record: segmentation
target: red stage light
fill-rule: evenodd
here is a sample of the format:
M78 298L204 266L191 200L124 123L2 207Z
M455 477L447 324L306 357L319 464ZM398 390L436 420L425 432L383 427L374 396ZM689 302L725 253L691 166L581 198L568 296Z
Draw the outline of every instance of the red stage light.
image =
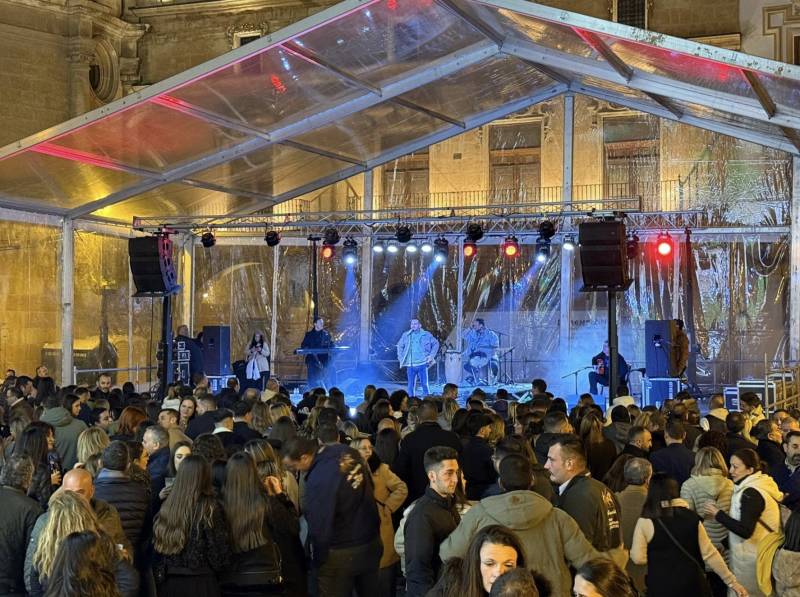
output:
M281 80L279 76L275 75L271 75L270 82L273 88L280 94L285 93L287 89Z
M335 247L328 245L324 245L321 250L321 256L323 260L330 260L334 257L335 253Z
M387 0L387 8L392 11L396 11L398 4L397 0Z
M659 256L663 257L667 257L671 255L673 250L673 243L672 239L670 235L666 233L660 233L657 239L656 249Z
M465 258L471 258L475 256L477 252L477 246L474 242L470 241L465 241L463 247L463 253Z
M519 252L519 245L518 241L516 237L512 235L507 236L501 246L502 251L505 257L509 258L513 258L517 256Z

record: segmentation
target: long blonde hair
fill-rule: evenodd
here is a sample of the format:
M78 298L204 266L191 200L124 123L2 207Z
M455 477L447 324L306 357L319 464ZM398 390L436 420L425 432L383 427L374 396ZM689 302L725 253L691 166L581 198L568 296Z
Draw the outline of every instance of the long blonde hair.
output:
M77 456L78 462L85 463L92 456L102 454L103 450L110 444L110 439L107 433L102 429L98 427L91 427L81 432L77 441Z
M61 490L57 492L50 498L47 522L42 530L33 557L33 566L38 570L40 577L50 577L60 543L71 533L85 531L100 532L100 526L97 518L86 499L74 492Z
M271 425L271 421L270 417L268 404L261 402L255 402L251 408L252 420L249 426L263 436Z
M717 448L708 446L700 449L695 455L695 464L691 471L691 475L704 476L709 476L721 473L723 477L727 475L727 466L724 458L722 454ZM718 473L713 472L718 470Z

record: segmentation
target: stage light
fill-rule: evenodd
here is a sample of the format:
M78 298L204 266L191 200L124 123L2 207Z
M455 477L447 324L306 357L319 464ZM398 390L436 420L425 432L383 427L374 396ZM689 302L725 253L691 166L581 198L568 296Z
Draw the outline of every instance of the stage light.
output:
M335 227L330 226L325 229L323 235L323 244L332 246L338 244L340 240L340 235L338 231Z
M630 260L636 259L639 254L639 237L635 233L631 233L628 237L626 244L626 250L627 258Z
M470 223L467 227L466 234L466 238L474 244L483 238L484 234L482 227L479 223Z
M269 247L274 247L280 244L281 239L280 235L277 231L271 230L265 233L264 240Z
M448 251L449 243L445 237L441 236L434 241L434 257L435 261L441 263L447 260L448 256Z
M545 240L549 240L555 235L556 231L555 225L550 221L546 220L546 221L541 222L538 228L539 237Z
M423 253L428 254L432 252L433 250L433 246L429 241L425 241L421 244L420 249Z
M411 243L406 246L406 252L414 254L418 252L418 248L416 244L412 243Z
M463 246L463 254L465 258L471 258L475 256L477 252L477 246L475 242L471 240L465 240Z
M374 253L379 254L383 253L385 249L384 244L383 242L375 242L372 249Z
M671 255L673 250L673 241L671 237L668 233L664 232L659 234L657 238L657 243L656 247L658 255L662 257L667 257Z
M516 257L519 253L519 244L516 236L512 235L508 235L504 240L501 245L501 249L504 256L508 258L512 258Z
M335 254L335 248L333 245L323 244L322 249L321 247L320 255L323 260L328 261L332 260Z
M397 241L404 244L409 242L413 236L412 232L409 226L404 224L401 224L396 227L395 237Z
M399 248L396 242L397 241L391 240L393 241L389 241L387 247L386 246L386 251L391 254L396 254L399 250Z
M358 258L358 243L351 237L347 237L344 243L343 248L342 254L343 260L346 265L353 265L357 262Z
M563 250L569 251L573 251L575 248L575 239L574 235L565 235L562 245Z
M539 237L536 241L536 261L540 263L546 262L550 255L551 245L550 240Z
M216 242L215 234L208 228L201 236L201 242L202 246L206 248L210 248L214 246Z

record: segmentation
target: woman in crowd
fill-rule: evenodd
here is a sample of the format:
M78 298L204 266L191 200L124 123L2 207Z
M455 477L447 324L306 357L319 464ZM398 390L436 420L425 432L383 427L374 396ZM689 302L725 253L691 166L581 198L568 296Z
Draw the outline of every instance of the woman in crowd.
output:
M58 549L53 565L45 597L122 597L116 583L115 567L118 556L115 552L116 547L108 536L88 531L80 531L67 535Z
M610 560L602 559L596 559L588 562L577 570L573 587L573 597L639 597L626 573Z
M253 335L247 349L246 358L246 375L248 380L255 382L259 390L264 390L270 375L270 366L269 362L270 352L269 346L266 342L263 333L258 329Z
M260 476L262 482L266 482L267 477L274 476L280 481L281 489L285 494L298 512L300 503L299 494L299 487L296 479L294 475L284 469L281 459L276 455L272 446L269 441L265 440L251 440L245 444L244 449L253 459Z
M442 403L442 410L437 420L442 429L451 430L453 416L459 408L457 401L452 398L445 398Z
M85 464L91 456L102 454L103 450L109 445L111 441L107 433L101 427L90 427L81 432L77 441L77 457L78 463Z
M614 443L603 435L603 423L597 415L590 411L582 419L579 427L580 437L587 455L587 465L593 478L602 480L617 458L617 451Z
M408 487L400 478L391 471L387 464L383 463L373 449L370 438L355 439L350 442L351 447L358 450L362 457L369 467L372 476L374 497L377 504L380 518L380 534L383 545L383 552L380 562L379 580L380 584L380 597L394 597L396 581L396 566L399 561L399 557L394 548L394 529L392 519L393 514L402 506L408 494Z
M61 484L61 472L48 461L49 445L49 433L44 427L31 424L23 431L17 439L14 446L14 456L28 456L34 464L34 475L27 494L38 502L43 509L47 509L49 500L52 494Z
M227 464L226 480L222 494L225 516L231 531L232 556L230 568L222 577L222 594L226 597L236 597L250 595L283 594L283 576L281 566L281 554L267 523L274 515L271 510L267 492L260 480L252 456L243 452L238 452L231 457Z
M80 414L81 404L79 397L73 394L68 394L64 397L63 404L64 408L68 411L73 418L78 418L79 414Z
M195 415L197 407L195 399L191 396L186 396L181 398L179 408L179 426L184 433L188 425Z
M371 433L376 433L378 425L381 420L385 418L392 418L392 409L389 401L381 399L376 402L373 406L370 421L370 427Z
M269 404L259 401L254 403L251 409L251 418L250 427L257 432L263 437L267 435L272 423L269 411Z
M286 416L282 416L275 421L269 433L269 439L281 442L281 446L297 435L297 427L290 417Z
M774 588L774 594L778 597L800 597L800 511L795 510L789 517L784 527L784 543L776 553L773 561L772 572L775 581Z
M171 491L179 466L186 457L192 454L192 442L188 441L179 441L172 447L170 459L168 466L168 474L166 478L166 482L164 487L161 491L159 496L162 501L165 500Z
M756 571L756 561L758 553L758 543L768 533L779 528L780 522L779 502L783 499L783 495L772 478L761 472L761 462L755 450L747 448L736 451L730 458L730 475L734 483L729 514L721 510L715 504L707 503L703 509L703 515L713 518L728 530L731 569L751 597L764 597L758 586Z
M490 525L479 530L471 540L464 559L452 558L443 566L443 572L439 580L428 595L435 597L485 597L489 594L496 579L508 571L518 567L525 568L524 551L518 538L511 530L500 525Z
M705 572L705 565L715 572L736 595L744 597L748 592L738 581L709 539L701 520L696 514L685 507L685 502L679 498L679 487L675 480L663 473L655 473L651 479L641 518L636 522L630 555L634 563L647 566L646 584L648 597L673 597L677 595L695 595L699 597L710 597L711 591Z
M56 589L50 587L50 579L54 578L58 583L58 577L54 577L56 558L64 540L72 533L86 531L98 536L103 535L103 541L111 542L110 538L103 532L92 508L84 497L72 491L60 491L52 497L47 520L40 535L32 557L32 564L29 577L30 585L30 597L41 597L47 593L51 596ZM115 546L110 557L113 567L116 586L123 597L134 597L138 595L139 581L138 574L130 564L130 555L119 551Z
M622 453L615 460L605 475L601 478L603 483L614 493L618 493L624 490L627 486L624 475L624 468L626 463L634 457L630 454Z
M227 460L227 454L224 446L221 440L216 434L208 433L203 433L195 438L192 448L192 454L199 455L205 458L208 463L212 463L216 460Z
M147 420L147 415L143 409L136 407L131 406L124 408L119 418L117 429L115 434L111 436L111 440L131 441L135 440L138 427L142 422Z
M383 463L390 467L393 465L399 453L400 434L393 428L380 429L376 435L374 450Z
M160 597L217 597L221 595L216 575L227 569L230 558L229 532L222 508L217 503L211 483L211 469L207 461L199 456L191 455L184 458L180 465L170 494L162 505L153 525L154 571Z

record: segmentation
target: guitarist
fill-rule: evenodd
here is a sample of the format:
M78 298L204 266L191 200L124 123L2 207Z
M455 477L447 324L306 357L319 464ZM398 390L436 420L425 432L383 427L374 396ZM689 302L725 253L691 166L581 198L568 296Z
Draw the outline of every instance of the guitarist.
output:
M605 341L601 352L594 356L591 363L593 370L589 372L590 393L598 396L598 384L608 387L609 383L610 361L610 349L607 341ZM629 371L629 366L622 355L618 353L617 370L619 377L619 384L624 384Z

